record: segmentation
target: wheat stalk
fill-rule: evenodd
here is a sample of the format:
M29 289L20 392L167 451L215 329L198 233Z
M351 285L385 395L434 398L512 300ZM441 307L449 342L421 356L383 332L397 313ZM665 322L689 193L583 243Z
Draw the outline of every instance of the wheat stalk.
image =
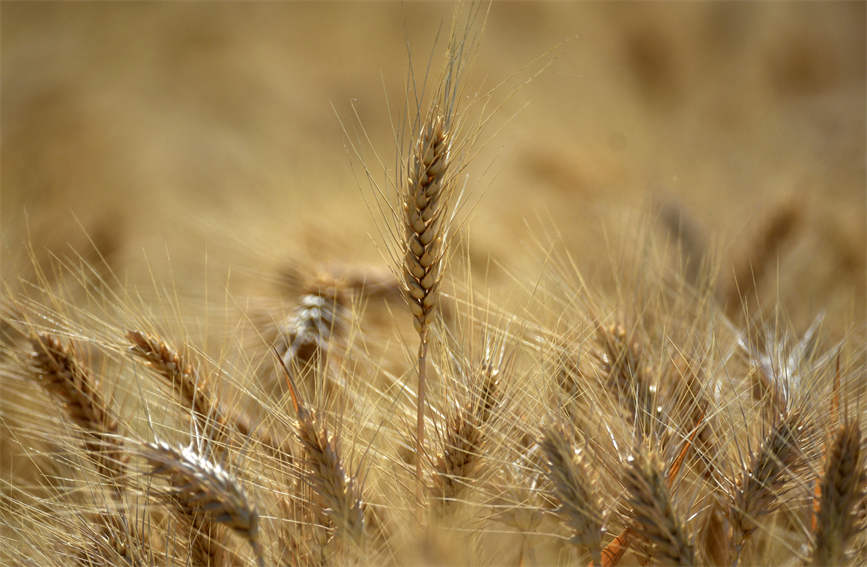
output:
M176 393L190 408L201 432L207 431L215 424L222 430L226 424L226 420L222 413L205 377L163 340L154 336L133 330L128 332L126 336L131 343L130 352L146 361L152 369L170 383Z
M317 494L322 499L324 513L333 523L339 532L348 536L353 541L357 543L361 542L364 530L364 507L356 481L346 474L339 453L336 439L329 436L326 428L320 424L314 414L306 411L299 412L297 426L297 435L303 447L312 470L308 477Z
M847 547L856 531L856 521L855 512L859 499L863 497L863 488L866 480L864 461L861 451L861 439L860 428L856 420L840 427L835 436L830 448L821 482L821 494L812 557L812 565L843 565Z

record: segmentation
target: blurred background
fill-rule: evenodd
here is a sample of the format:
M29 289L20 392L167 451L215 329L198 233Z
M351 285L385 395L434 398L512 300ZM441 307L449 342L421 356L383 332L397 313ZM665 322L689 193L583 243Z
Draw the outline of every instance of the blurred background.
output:
M395 152L392 121L404 98L410 51L415 68L440 67L453 6L445 3L2 3L2 193L0 205L2 281L15 292L52 258L83 258L132 285L164 280L191 295L211 273L224 280L229 268L238 293L255 292L289 263L385 263L375 214L368 214L371 192L347 140L359 139L353 104L371 141L364 147L376 175L375 153L390 167ZM730 305L739 290L769 304L779 299L796 325L803 327L822 309L836 328L865 322L865 69L865 2L542 3L494 3L465 84L468 95L493 89L493 112L468 169L471 207L464 227L473 267L485 273L493 287L511 285L507 272L533 280L539 267L538 233L556 233L581 270L592 274L612 265L610 242L639 236L676 242L693 261L708 260L716 269L718 296ZM646 230L635 231L634 219L647 215Z

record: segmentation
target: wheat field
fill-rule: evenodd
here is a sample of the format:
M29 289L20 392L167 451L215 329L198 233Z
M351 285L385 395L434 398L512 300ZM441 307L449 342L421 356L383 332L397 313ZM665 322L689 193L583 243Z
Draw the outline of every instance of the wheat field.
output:
M867 396L867 243L865 3L790 3L5 3L0 4L0 235L0 565L855 565L867 562Z

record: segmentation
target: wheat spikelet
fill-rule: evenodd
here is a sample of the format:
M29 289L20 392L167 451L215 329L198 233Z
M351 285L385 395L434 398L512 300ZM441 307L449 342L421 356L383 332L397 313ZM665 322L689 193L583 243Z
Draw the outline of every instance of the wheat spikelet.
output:
M138 331L128 331L127 338L132 344L130 351L147 362L151 368L172 385L176 394L190 407L200 432L209 432L214 440L223 440L233 428L243 436L255 438L273 455L281 459L292 459L292 450L288 443L276 439L267 431L252 428L243 415L230 415L222 410L222 405L210 388L204 377L163 340Z
M431 493L442 502L448 502L455 498L464 484L462 480L470 477L478 467L484 435L483 429L489 421L499 402L497 389L499 382L499 367L487 359L479 371L482 377L481 384L470 395L468 402L457 409L447 422L445 435L442 440L443 447L434 464L434 483Z
M236 479L223 468L197 454L191 446L174 448L161 441L144 445L142 455L153 467L151 474L168 477L170 485L170 494L174 496L180 514L189 521L193 530L193 552L202 564L208 564L221 556L224 545L220 540L215 524L225 526L247 540L256 555L259 566L264 564L258 537L258 516L256 510L249 504L246 494Z
M629 495L634 530L636 534L651 544L653 557L664 564L679 565L695 565L695 555L692 543L688 540L683 523L675 516L670 493L660 466L656 459L640 454L629 458L624 479L624 486Z
M137 331L129 331L126 336L132 345L130 351L147 362L151 368L169 382L182 400L189 405L202 425L206 426L209 418L219 423L224 421L219 411L215 406L215 400L209 389L206 379L188 362L162 339Z
M53 335L43 333L30 339L33 348L32 361L41 385L63 403L67 416L86 433L85 447L89 455L96 463L100 472L110 478L118 496L123 485L127 458L119 434L119 425L99 390L98 384L78 358L73 346L66 347Z
M859 424L853 421L840 427L835 436L828 455L821 483L821 495L811 563L816 566L827 565L842 565L845 561L845 552L850 541L856 530L856 521L855 512L859 499L863 498L863 488L865 480L864 460L861 451L861 437Z
M751 456L749 464L745 467L736 483L729 512L729 518L732 528L731 544L736 562L744 543L758 527L757 519L773 511L780 492L791 475L803 463L802 442L806 427L801 412L791 411L778 417L777 422L765 437L759 449Z
M596 493L596 489L580 454L575 451L570 440L571 436L562 425L545 428L540 445L547 461L548 477L553 487L553 495L558 503L557 513L563 523L573 531L572 542L588 548L594 565L602 565L601 546L603 516Z

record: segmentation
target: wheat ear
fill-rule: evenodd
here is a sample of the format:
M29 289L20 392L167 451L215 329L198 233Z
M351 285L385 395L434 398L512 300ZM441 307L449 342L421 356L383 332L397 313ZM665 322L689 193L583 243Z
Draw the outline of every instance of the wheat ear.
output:
M629 503L632 510L633 528L637 535L651 543L654 557L664 564L681 565L695 565L695 553L692 543L688 540L683 523L676 517L672 504L671 497L661 466L656 459L639 453L635 456L629 457L624 478L624 485L629 495Z
M735 486L730 509L729 518L732 528L731 546L736 564L744 544L758 526L757 519L773 511L780 492L793 471L803 463L802 442L806 426L800 413L796 411L791 411L779 417L777 422L764 439L759 449L753 453L749 463L742 472Z
M414 319L415 328L419 335L416 452L417 499L420 506L422 501L423 473L426 362L429 328L436 303L445 244L446 173L448 168L450 145L445 126L445 117L435 108L423 126L410 156L407 168L408 175L403 193L403 205L405 232L405 244L403 268L405 291Z
M856 521L855 512L858 501L862 494L865 478L865 467L862 453L860 428L857 422L850 422L840 427L835 436L829 452L821 482L821 495L812 558L812 565L840 565L844 563L844 556L849 542L856 531Z
M637 534L637 528L633 525L636 520L633 520L633 524L629 525L607 545L602 551L602 567L613 567L618 564L621 559L631 545L634 538ZM699 430L696 427L688 438L684 439L679 452L675 458L668 467L665 480L667 489L670 490L678 476L685 460L687 454L693 446L697 434Z
M482 377L481 382L470 395L468 403L458 408L448 421L443 441L443 448L434 465L434 476L433 495L443 502L454 500L464 484L461 479L469 478L477 469L484 435L483 429L490 419L499 402L498 390L499 378L499 368L488 360L483 365L480 371Z
M599 357L601 365L607 376L608 387L614 391L620 404L629 412L631 421L639 435L648 436L654 429L653 420L658 417L656 398L656 387L649 378L651 372L644 361L643 350L637 342L631 340L623 326L613 325L606 328L597 323L597 339L603 350L603 356Z
M158 374L171 384L175 392L186 405L190 407L200 432L214 431L213 437L219 440L226 436L232 427L245 437L253 437L263 444L272 454L281 459L292 458L291 446L287 443L277 440L266 431L254 430L242 415L229 416L222 408L220 401L213 393L204 377L188 362L162 339L137 331L129 331L126 335L131 344L130 351L143 360Z
M203 564L208 564L214 557L219 555L220 542L214 540L214 524L224 525L248 541L256 556L258 565L263 566L264 560L258 538L258 516L237 480L223 468L199 455L190 447L174 448L162 442L145 444L142 456L153 466L151 474L164 476L169 479L171 493L175 498L182 516L189 520L194 530L193 551Z
M309 479L317 494L323 502L323 509L325 513L334 524L339 533L347 535L355 542L360 542L364 531L364 508L357 485L354 480L346 474L339 453L336 439L329 436L326 428L320 424L314 414L303 410L298 416L297 433L312 469Z
M596 494L596 488L589 474L581 454L575 451L570 440L571 436L561 424L544 429L541 446L546 458L548 477L553 487L553 495L559 503L557 513L565 525L573 531L572 542L588 548L594 565L602 565L601 546L603 516Z
M118 422L99 390L99 385L79 359L73 346L65 346L53 335L43 333L29 339L34 350L32 354L33 364L41 385L63 404L69 419L86 432L85 448L101 473L111 479L115 490L115 496L119 497L124 481L127 459L119 433Z
M162 339L137 331L129 331L126 336L132 345L130 351L147 362L153 370L171 384L175 392L192 411L200 432L204 433L216 425L218 436L225 434L226 420L204 376Z
M344 330L348 299L338 280L326 280L324 276L315 281L300 298L298 304L291 315L281 328L281 336L278 342L278 350L282 351L282 359L286 367L295 373L311 370L315 367L321 368L328 351L329 342L334 335L339 336Z
M345 471L339 452L336 437L329 437L327 430L306 406L288 368L275 350L275 354L283 366L292 401L297 417L297 434L312 470L308 475L309 481L322 503L323 511L333 523L340 534L348 536L351 541L358 543L362 541L364 530L364 506L359 485Z

